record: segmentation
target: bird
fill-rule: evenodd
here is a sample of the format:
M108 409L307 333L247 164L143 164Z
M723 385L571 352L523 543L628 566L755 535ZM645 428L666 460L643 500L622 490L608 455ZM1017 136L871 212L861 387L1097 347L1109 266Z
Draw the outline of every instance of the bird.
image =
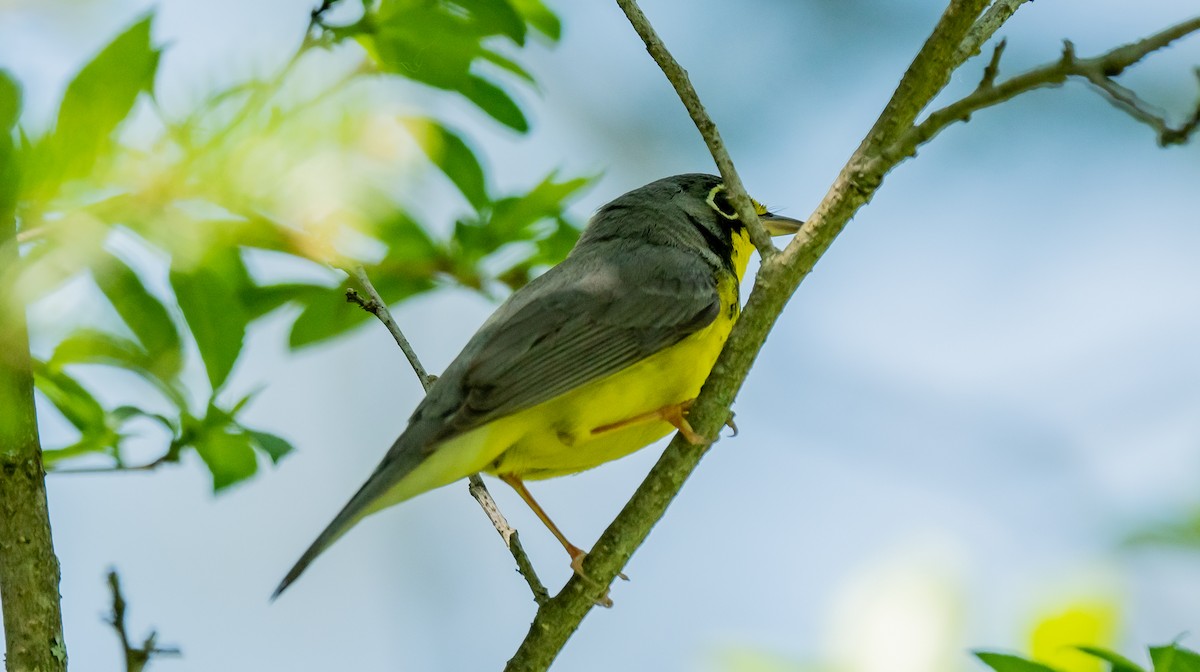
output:
M366 516L478 472L494 475L514 488L569 553L572 567L581 574L584 551L570 542L531 496L523 482L577 473L635 452L677 429L693 445L712 442L692 429L686 417L740 312L740 284L754 249L748 230L731 203L726 185L717 176L695 173L662 178L620 196L597 209L566 258L510 295L480 328L431 387L373 473L295 563L272 595L274 601L316 558ZM797 232L803 222L774 214L752 199L758 218L771 236Z

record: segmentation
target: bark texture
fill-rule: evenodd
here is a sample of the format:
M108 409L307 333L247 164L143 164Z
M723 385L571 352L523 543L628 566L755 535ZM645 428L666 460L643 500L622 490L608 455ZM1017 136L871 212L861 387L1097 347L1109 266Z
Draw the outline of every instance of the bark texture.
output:
M66 670L66 653L63 641L59 586L59 565L53 550L33 392L33 380L24 305L14 288L19 249L16 242L15 201L17 177L11 160L12 146L8 136L0 139L0 595L6 644L5 664L8 672L60 672Z

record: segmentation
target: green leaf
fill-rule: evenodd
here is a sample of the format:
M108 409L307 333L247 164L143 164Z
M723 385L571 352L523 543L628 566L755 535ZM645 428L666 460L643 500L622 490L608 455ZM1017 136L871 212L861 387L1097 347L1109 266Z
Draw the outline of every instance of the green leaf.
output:
M271 433L252 430L247 430L254 443L261 450L276 464L285 456L294 450L294 446L290 442L283 438Z
M581 231L562 218L556 221L554 229L548 236L537 240L538 252L534 262L549 265L556 264L563 260L578 241Z
M1174 546L1195 549L1200 549L1200 508L1179 517L1177 520L1160 522L1136 531L1125 539L1125 544L1131 546L1146 546L1153 545Z
M486 35L496 34L505 35L518 45L524 45L526 27L524 19L507 0L455 0L455 4L470 11L472 22L476 25L479 32Z
M96 453L114 453L114 437L107 435L86 434L81 436L79 440L72 444L59 448L49 448L42 451L43 464L48 469L54 469L59 462L84 455Z
M526 133L529 129L528 122L517 103L502 89L490 81L477 76L470 76L458 89L465 97L474 103L485 112L501 123L521 133Z
M424 118L409 118L402 121L426 155L455 185L472 206L479 211L489 202L483 169L471 148L460 137L432 119Z
M128 115L139 93L152 91L160 52L151 43L151 26L153 15L147 15L117 37L79 71L66 89L53 133L37 151L40 155L38 162L43 177L52 184L87 174L108 142L113 131Z
M6 70L0 69L0 217L10 218L16 207L18 190L21 179L18 153L14 146L11 131L19 117L21 105L21 88Z
M298 349L342 334L374 317L359 306L346 300L346 289L357 287L353 280L347 279L340 287L315 293L308 297L308 305L293 325L288 344L293 349ZM430 289L434 286L428 276L406 277L403 269L391 269L397 272L389 272L390 267L382 266L366 269L380 295L388 306Z
M1054 668L1013 655L993 652L973 651L974 655L995 672L1060 672Z
M186 401L172 381L163 379L153 370L154 362L150 355L137 343L128 339L98 330L83 328L71 333L59 343L48 362L49 366L55 369L71 364L99 364L117 367L133 372L156 387L169 400L181 410L186 409Z
M128 405L122 405L112 410L110 415L119 422L123 423L135 418L145 418L156 422L172 433L172 435L177 435L179 431L179 423L175 420L166 416L156 413L149 412L137 407Z
M148 370L150 359L148 353L137 343L126 338L97 330L84 328L72 332L59 343L49 361L49 365L57 369L65 365L78 363L103 364L124 368Z
M372 19L373 31L358 38L383 69L435 87L458 92L501 123L523 133L528 130L528 122L519 107L506 92L495 84L471 72L476 60L485 60L528 80L528 73L514 62L485 45L485 40L496 35L505 35L518 44L523 43L526 30L524 16L507 0L462 0L453 4L440 2L414 2L410 0L384 0ZM541 19L545 18L534 4L525 8ZM550 23L542 21L544 28Z
M395 264L407 269L409 277L432 278L439 268L441 261L441 250L422 226L407 213L401 210L395 210L390 215L381 219L378 226L378 235L389 247L385 263Z
M221 388L231 371L241 351L249 318L239 299L244 287L249 284L248 275L237 249L212 252L199 264L189 270L171 269L170 280L180 307L198 346L213 392Z
M288 303L301 300L314 292L327 289L324 285L317 285L306 283L282 283L270 285L252 285L245 288L240 298L245 309L247 318L254 320L264 316Z
M527 194L500 199L495 202L487 227L505 240L520 239L527 239L531 232L528 227L544 219L560 217L570 199L592 182L594 178L586 177L575 178L559 182L555 181L556 174L552 173Z
M92 434L104 432L106 416L104 409L88 390L66 373L35 360L33 364L34 381L37 388L74 427L84 434Z
M305 347L344 333L352 328L361 324L372 315L346 299L346 290L352 286L352 281L348 280L338 287L313 293L306 298L307 305L292 326L289 338L289 346L293 349Z
M450 13L441 2L420 6L406 2L384 2L377 14L377 29L371 37L363 36L362 41L384 70L443 89L457 90L468 77L472 62L483 53L482 36L473 31L470 22L460 15Z
M561 38L561 20L540 0L511 0L513 6L526 22L535 29L556 42Z
M434 283L423 274L410 275L405 269L393 269L382 265L368 270L371 278L379 278L374 281L377 291L386 304L390 306L416 295L435 288Z
M1110 672L1145 672L1145 670L1134 662L1115 652L1103 648L1090 646L1078 646L1077 649L1082 652L1102 660L1110 664Z
M182 368L183 360L179 333L167 310L159 300L147 291L137 274L118 258L105 252L91 268L95 282L148 353L152 363L151 368L164 379L174 378Z
M194 445L198 453L212 474L214 491L218 492L252 476L257 472L257 462L250 438L247 434L224 431L212 431L201 435Z
M8 71L0 68L0 133L7 135L16 124L20 114L21 106L21 87Z
M532 74L516 62L494 51L486 50L481 55L481 57L499 67L517 76L536 87L536 81Z
M1164 646L1150 647L1149 651L1153 666L1154 672L1200 672L1200 654L1172 643Z

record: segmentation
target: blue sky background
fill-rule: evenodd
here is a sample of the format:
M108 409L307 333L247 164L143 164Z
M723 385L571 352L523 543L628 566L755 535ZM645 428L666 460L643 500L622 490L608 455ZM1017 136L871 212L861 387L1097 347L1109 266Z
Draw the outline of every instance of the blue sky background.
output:
M632 581L614 587L615 609L593 612L560 657L558 670L735 670L835 669L859 672L981 669L964 651L973 647L1025 649L1035 620L1078 600L1117 605L1122 650L1200 632L1200 557L1180 551L1118 549L1127 532L1200 506L1200 155L1196 146L1159 150L1152 134L1076 82L1059 89L1035 92L950 129L889 176L874 202L860 212L794 297L735 405L741 435L717 445L627 569ZM135 633L151 624L185 656L153 662L158 670L499 670L527 629L535 607L494 532L461 485L430 493L364 522L326 555L275 605L265 599L298 554L370 472L421 396L419 387L383 328L371 325L327 346L285 355L286 319L277 319L252 333L232 386L243 391L268 383L246 420L292 438L299 451L249 483L215 498L199 459L149 475L51 477L50 491L72 668L83 671L119 669L116 637L100 618L110 604L102 576L111 564L121 570ZM644 9L695 81L754 196L787 215L805 217L868 128L943 6L936 1L646 1ZM518 138L450 98L404 89L476 137L500 190L528 185L552 168L605 175L573 208L580 220L617 194L663 175L712 170L706 150L674 95L613 2L556 3L566 29L558 48L533 47L526 56L541 92L520 91L535 127ZM273 72L296 47L308 19L308 2L160 2L154 36L168 45L157 84L165 109L181 111L214 87ZM10 0L0 3L0 63L25 83L29 127L45 126L71 72L150 4ZM1190 1L1045 0L1025 6L1007 26L1006 74L1055 58L1065 36L1085 55L1138 38L1195 13ZM534 493L576 543L588 546L625 501L659 453L655 447L583 475L534 484ZM475 294L446 289L403 304L394 311L430 370L442 370L494 306ZM1132 71L1127 82L1178 115L1195 103L1200 40L1193 38ZM492 488L548 584L558 587L570 573L560 548L510 491ZM408 186L422 214L448 223L460 206L449 187L429 177ZM944 102L977 84L981 62L959 71ZM35 328L54 316L34 311Z

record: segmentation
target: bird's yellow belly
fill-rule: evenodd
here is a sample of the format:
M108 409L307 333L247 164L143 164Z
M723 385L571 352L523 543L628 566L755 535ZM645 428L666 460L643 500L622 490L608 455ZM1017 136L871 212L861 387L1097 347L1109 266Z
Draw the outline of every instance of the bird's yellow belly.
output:
M674 428L670 423L654 417L633 421L629 420L695 398L712 368L736 317L736 304L728 303L709 326L674 345L608 377L591 383L514 415L489 424L489 438L509 444L483 471L494 474L512 474L523 480L540 479L580 472L629 454L670 433ZM620 425L616 428L594 431L610 425Z

